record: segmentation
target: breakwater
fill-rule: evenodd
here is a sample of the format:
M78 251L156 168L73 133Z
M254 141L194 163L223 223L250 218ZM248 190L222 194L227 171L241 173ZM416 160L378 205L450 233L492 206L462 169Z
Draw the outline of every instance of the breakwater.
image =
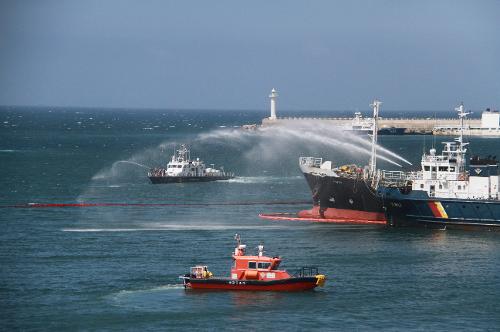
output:
M432 134L435 127L442 126L456 127L460 125L458 118L379 118L378 125L380 129L391 128L403 128L405 134ZM353 122L353 118L331 117L333 118L319 117L279 117L275 119L267 118L262 119L262 126L291 125L300 125L301 122L308 123L316 123L323 125L330 125L339 127L350 126ZM467 119L465 122L466 125L472 127L479 127L481 124L481 119Z

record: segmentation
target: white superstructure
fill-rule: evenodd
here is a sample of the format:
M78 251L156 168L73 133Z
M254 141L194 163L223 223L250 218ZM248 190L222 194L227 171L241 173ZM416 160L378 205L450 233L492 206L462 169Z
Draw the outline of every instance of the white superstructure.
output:
M383 172L383 177L388 178L396 173L401 175L401 180L411 181L412 190L417 191L426 191L429 197L446 198L477 199L499 199L499 182L497 161L493 158L479 159L481 158L472 158L469 170L467 168L466 152L468 143L463 142L464 120L469 113L465 112L463 104L456 108L460 119L460 136L453 142L444 142L444 148L441 154L437 156L435 148L430 150L428 154L424 153L421 162L421 171L412 173L394 172Z
M344 130L348 131L352 131L360 133L371 134L373 130L374 122L372 118L364 118L361 113L362 112L356 112L354 113L354 117L351 122L351 123L343 127Z
M171 159L168 163L166 168L158 168L152 169L147 176L178 177L194 177L217 176L224 176L225 174L223 170L219 170L212 167L206 167L203 161L198 158L195 160L190 160L190 151L186 145L181 145L179 149L172 155Z

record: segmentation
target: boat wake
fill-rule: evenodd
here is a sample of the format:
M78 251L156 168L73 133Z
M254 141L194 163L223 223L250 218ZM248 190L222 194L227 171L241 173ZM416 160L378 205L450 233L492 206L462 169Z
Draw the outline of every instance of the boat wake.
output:
M230 183L253 184L258 184L274 182L281 182L289 180L298 180L298 179L302 180L304 178L301 176L284 177L266 176L257 176L253 177L236 177L236 178L225 181L225 182Z
M166 291L171 290L175 290L184 289L184 287L182 283L178 283L180 284L168 284L152 288L147 289L129 290L122 290L118 292L113 295L115 298L135 294Z
M109 301L111 305L129 307L136 309L150 311L164 311L168 308L167 304L172 301L176 301L183 293L184 287L182 284L167 284L160 286L146 289L128 290L122 290L104 297L105 299ZM175 306L171 308L175 311L176 307Z

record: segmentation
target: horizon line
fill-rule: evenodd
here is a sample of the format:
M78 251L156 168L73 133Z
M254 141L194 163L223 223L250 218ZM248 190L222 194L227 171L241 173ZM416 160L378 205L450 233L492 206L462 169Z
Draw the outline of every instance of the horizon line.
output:
M132 110L159 111L215 111L228 112L232 111L245 112L269 112L269 109L234 108L235 109L227 108L189 108L167 107L131 107L119 106L115 107L107 106L72 106L50 105L24 105L15 104L11 105L0 105L0 108L53 108L58 110L63 109L87 109L108 111L113 110L128 111ZM278 109L277 112L279 118L279 112L341 112L372 111L370 108L363 109L357 108L350 109ZM449 109L385 109L382 111L393 112L449 112L454 111L452 107Z

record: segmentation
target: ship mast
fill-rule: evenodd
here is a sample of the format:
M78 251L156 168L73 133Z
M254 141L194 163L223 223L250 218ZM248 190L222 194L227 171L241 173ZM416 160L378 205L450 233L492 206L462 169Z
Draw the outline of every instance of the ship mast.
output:
M376 163L377 161L377 151L378 119L379 109L382 102L375 99L372 104L369 105L373 108L373 119L372 138L371 157L369 165L371 175L374 177L376 173L377 167Z
M464 143L463 138L464 124L464 120L469 113L470 112L466 112L464 107L463 102L462 102L459 107L455 108L456 112L457 110L460 121L460 133L459 137L454 140L459 143L457 151L457 163L459 166L461 172L465 171L465 154L467 150L465 147L469 143Z

